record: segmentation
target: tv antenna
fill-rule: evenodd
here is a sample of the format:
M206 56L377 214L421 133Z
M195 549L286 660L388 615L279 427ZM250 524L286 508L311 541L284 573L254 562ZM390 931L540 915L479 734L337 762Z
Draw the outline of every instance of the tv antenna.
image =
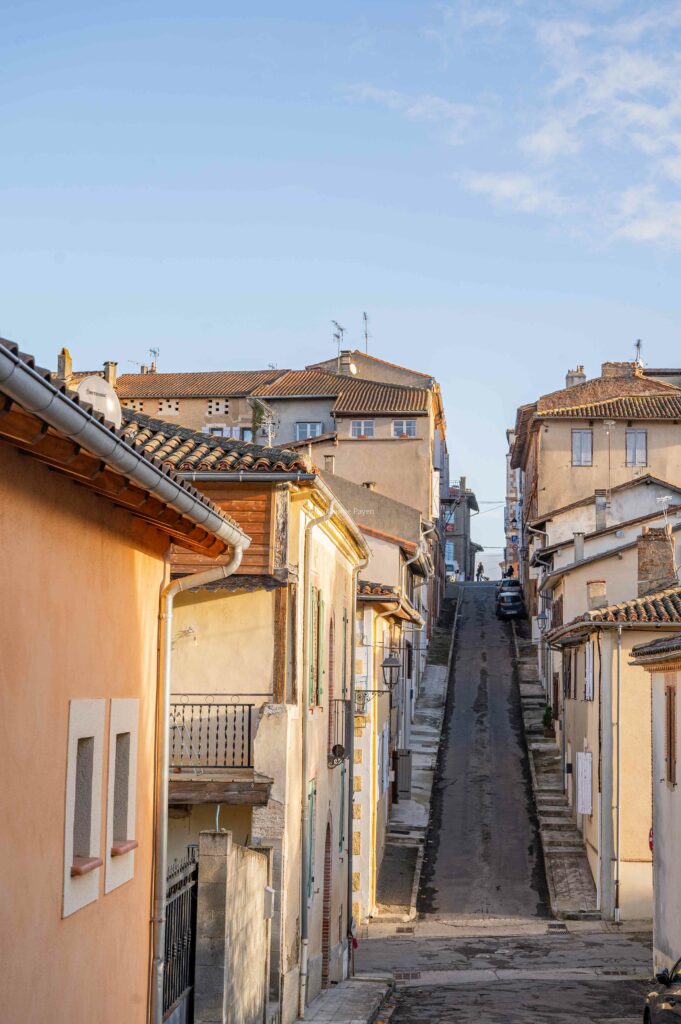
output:
M158 358L160 354L160 349L152 347L148 350L151 357L151 367L152 371L155 371Z
M639 366L643 366L642 355L642 342L639 338L635 343L635 350L636 354L635 363Z
M363 312L363 328L365 347L365 351L368 355L368 348L369 332L368 328L369 320L367 313Z
M345 330L336 320L330 320L335 329L333 337L336 342L338 347L337 364L337 372L340 373L340 357Z

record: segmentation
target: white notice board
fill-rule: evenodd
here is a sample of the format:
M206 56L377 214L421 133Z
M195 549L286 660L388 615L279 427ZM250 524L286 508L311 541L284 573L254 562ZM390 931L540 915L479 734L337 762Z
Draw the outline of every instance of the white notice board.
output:
M576 755L576 809L577 813L591 815L592 811L592 752L578 752Z

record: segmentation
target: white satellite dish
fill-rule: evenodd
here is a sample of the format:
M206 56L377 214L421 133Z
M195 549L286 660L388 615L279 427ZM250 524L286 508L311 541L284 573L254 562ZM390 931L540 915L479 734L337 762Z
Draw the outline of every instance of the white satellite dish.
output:
M358 371L357 366L353 363L355 362L351 362L349 366L350 372L353 375L357 375Z
M104 378L97 375L90 375L81 380L77 385L76 390L82 400L91 405L95 411L104 415L105 419L112 423L118 429L122 424L122 415L120 402L114 389Z

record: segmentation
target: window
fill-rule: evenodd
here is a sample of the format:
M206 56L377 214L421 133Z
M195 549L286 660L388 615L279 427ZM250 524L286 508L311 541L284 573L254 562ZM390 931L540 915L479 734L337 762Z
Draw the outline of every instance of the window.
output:
M158 404L158 410L159 414L171 415L178 414L180 410L180 404L178 399L161 399Z
M321 704L323 693L323 680L324 672L323 661L324 655L323 628L325 605L320 591L312 585L310 595L309 640L309 671L308 702L310 707Z
M666 684L665 689L665 748L666 770L666 780L669 785L675 786L677 779L677 733L676 684Z
M563 692L564 698L569 699L572 695L572 652L568 650L563 652L562 658L563 678Z
M138 844L135 838L136 812L136 774L139 703L138 699L112 699L109 726L109 744L105 886L105 894L132 879L134 872L134 850Z
M647 430L625 430L626 448L626 466L647 466Z
M211 436L220 437L225 437L230 436L229 433L228 428L223 425L210 425L205 428L207 434Z
M252 428L248 427L242 427L240 430L240 434L241 440L249 442L253 442L253 432Z
M351 434L353 438L374 438L374 420L353 420L351 423Z
M572 430L572 466L592 466L592 430L579 430Z
M102 785L104 727L106 702L102 700L72 700L69 707L64 839L64 863L62 917L66 917L97 899L99 894L99 868L104 864L100 856L101 837Z
M404 437L416 437L416 421L413 419L404 419L402 420L394 420L392 424L392 436L397 438Z
M587 642L585 649L585 683L584 696L585 700L594 700L594 661L593 657L594 651L592 642Z
M314 421L296 422L296 440L303 440L308 438L320 436L322 433L322 422Z

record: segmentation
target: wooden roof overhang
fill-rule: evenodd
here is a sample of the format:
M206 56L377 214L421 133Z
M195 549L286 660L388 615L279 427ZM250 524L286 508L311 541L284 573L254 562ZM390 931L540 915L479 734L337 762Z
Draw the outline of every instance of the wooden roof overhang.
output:
M229 548L226 543L170 506L133 483L77 444L54 429L36 415L25 410L8 396L0 396L0 440L12 445L20 452L68 478L168 535L183 546L213 557L224 553Z

